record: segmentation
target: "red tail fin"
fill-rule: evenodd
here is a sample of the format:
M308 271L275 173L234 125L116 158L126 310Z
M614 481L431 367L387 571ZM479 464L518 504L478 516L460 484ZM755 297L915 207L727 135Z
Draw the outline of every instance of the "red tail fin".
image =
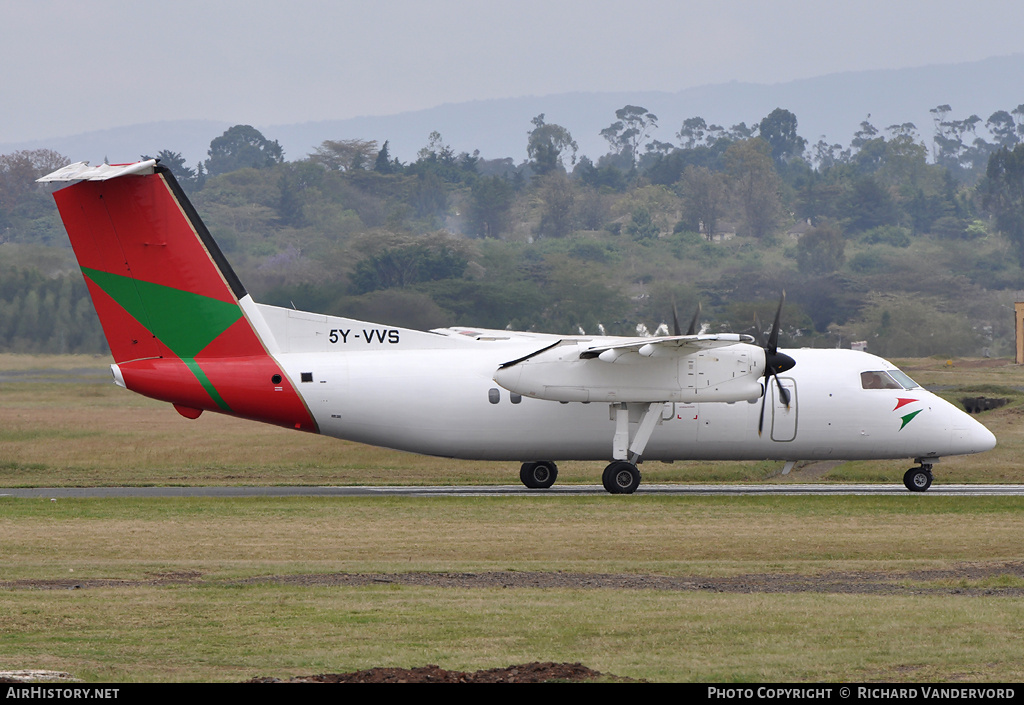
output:
M248 295L170 171L151 162L121 167L72 165L43 179L48 181L84 179L54 194L124 385L146 395L171 402L186 410L210 409L315 431L311 415L253 328L239 302Z

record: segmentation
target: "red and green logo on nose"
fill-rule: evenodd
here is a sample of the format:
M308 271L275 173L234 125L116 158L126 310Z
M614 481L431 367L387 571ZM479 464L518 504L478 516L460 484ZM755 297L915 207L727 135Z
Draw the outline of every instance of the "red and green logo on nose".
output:
M899 430L902 430L908 424L923 410L919 409L900 417L902 422ZM897 402L894 411L895 411L906 405L920 401L916 399L904 398L897 398Z

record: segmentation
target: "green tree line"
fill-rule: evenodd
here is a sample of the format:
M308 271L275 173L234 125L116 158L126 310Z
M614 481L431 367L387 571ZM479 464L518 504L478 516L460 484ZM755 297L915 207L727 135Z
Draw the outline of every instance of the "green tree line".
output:
M801 138L796 115L780 107L754 123L723 128L698 117L684 119L671 142L658 141L659 118L641 106L626 105L602 132L610 150L595 160L581 155L569 130L538 114L524 132L527 160L485 159L478 153L456 153L438 132L430 133L415 160L405 164L391 155L390 143L363 139L329 139L309 154L288 162L279 144L248 125L236 125L212 141L207 159L190 168L180 154L166 149L154 154L177 175L257 301L424 328L455 325L634 334L640 325L652 331L668 317L673 301L702 301L710 325L737 331L750 330L754 310L766 320L781 287L788 291L787 344L835 345L866 337L870 348L888 355L926 353L936 345L964 353L1008 344L999 310L1019 287L1024 251L1024 200L1021 196L1024 106L981 119L954 120L949 106L936 107L931 144L909 123L878 129L866 118L846 146ZM68 160L39 150L0 156L0 267L4 245L67 247L48 192L32 180ZM2 299L0 350L78 350L94 337L70 338L48 313L30 335L19 311L59 306L57 295L42 291L52 272L0 269L0 276L28 289ZM943 322L956 336L940 342L906 310Z

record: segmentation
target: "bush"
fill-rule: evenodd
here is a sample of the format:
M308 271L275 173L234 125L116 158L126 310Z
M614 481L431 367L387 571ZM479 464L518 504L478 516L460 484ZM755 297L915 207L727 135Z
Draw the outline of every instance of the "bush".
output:
M894 247L907 248L911 245L910 232L908 229L896 226L887 225L874 228L865 232L861 239L866 243L871 244L886 244Z
M807 231L800 239L797 245L797 259L799 271L806 273L825 274L834 271L843 265L845 261L845 240L837 228L829 224L824 224Z

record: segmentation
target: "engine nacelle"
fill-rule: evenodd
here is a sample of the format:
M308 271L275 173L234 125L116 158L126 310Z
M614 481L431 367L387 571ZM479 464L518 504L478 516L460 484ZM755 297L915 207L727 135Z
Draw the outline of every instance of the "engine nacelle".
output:
M572 345L560 346L498 370L493 377L496 382L509 391L533 398L564 402L733 402L755 399L761 397L765 360L764 349L754 345L739 343L681 354L656 346L644 346L636 350L609 350L594 358L581 359L579 347Z

